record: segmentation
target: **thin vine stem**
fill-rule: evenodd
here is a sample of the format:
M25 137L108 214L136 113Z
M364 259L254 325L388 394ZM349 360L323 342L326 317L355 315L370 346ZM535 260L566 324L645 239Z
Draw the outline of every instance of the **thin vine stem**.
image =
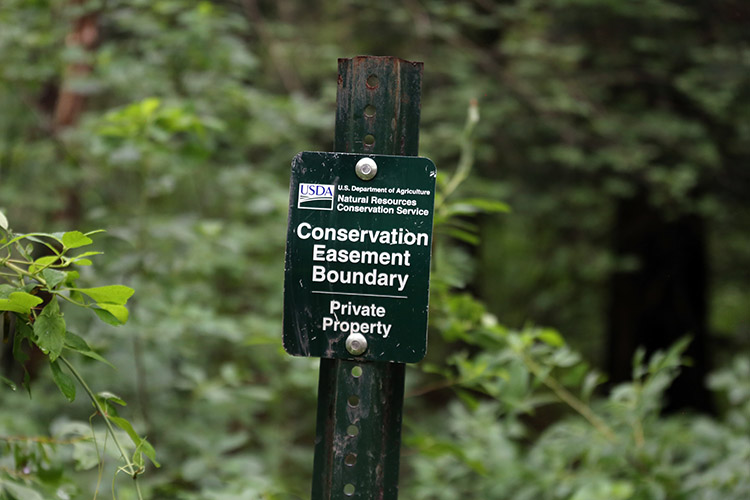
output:
M616 441L616 436L613 430L587 405L569 391L553 377L544 373L544 370L531 357L520 351L519 355L524 363L535 376L545 385L554 392L557 397L572 408L582 416L595 428L610 441Z
M133 464L129 459L123 447L118 438L105 410L101 405L93 392L80 374L75 368L64 356L58 357L67 367L85 391L97 410L102 416L109 432L118 450L126 464L126 471L133 479L139 500L144 500L138 483L136 469L134 469Z
M67 290L52 291L55 295L69 302L81 307L86 308L91 308L91 304L83 303L84 302L79 302L59 292L65 291L69 291L69 289L65 289Z
M89 423L93 439L98 462L97 469L97 481L95 490L93 500L97 500L102 479L103 475L104 465L102 456L100 452L99 446L97 441L96 434L94 427L93 420L96 415L96 412L89 417ZM104 438L103 450L106 450L107 443L108 433L105 433Z
M435 212L439 211L445 202L453 193L468 177L472 169L474 162L474 147L472 141L473 131L479 121L479 108L476 100L471 100L467 114L467 118L461 141L461 152L456 170L441 193L439 194L435 204Z
M34 275L23 269L11 263L6 261L4 265L8 268L14 271L20 275L29 277L37 280L44 285L47 286L46 282L39 276Z

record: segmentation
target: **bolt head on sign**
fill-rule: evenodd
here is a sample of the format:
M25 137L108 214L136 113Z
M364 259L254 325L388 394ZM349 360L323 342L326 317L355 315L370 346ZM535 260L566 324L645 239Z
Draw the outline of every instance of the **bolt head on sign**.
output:
M292 162L289 211L285 263L283 325L283 342L285 350L292 355L372 361L417 362L426 354L430 265L436 172L434 164L427 158L419 157L313 152L302 152Z

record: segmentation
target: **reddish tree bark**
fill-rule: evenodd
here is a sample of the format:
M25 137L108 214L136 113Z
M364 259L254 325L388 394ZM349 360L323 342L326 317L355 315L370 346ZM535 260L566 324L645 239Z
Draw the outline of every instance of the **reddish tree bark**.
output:
M54 127L56 132L64 128L76 124L83 111L86 96L70 88L70 82L89 75L92 71L91 65L87 63L77 62L68 65L61 84L54 113ZM80 48L86 51L90 51L95 47L99 37L96 13L87 13L77 19L71 32L66 38L66 48ZM86 0L70 0L71 7L82 6Z

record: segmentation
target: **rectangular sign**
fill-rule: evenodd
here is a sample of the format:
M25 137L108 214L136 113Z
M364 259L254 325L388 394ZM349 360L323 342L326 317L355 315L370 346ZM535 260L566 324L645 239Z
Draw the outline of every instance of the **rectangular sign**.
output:
M292 167L285 263L283 341L286 351L292 355L397 362L417 362L426 354L430 266L436 171L434 164L427 158L417 157L311 152L302 152L293 159ZM373 163L357 174L357 162L369 157Z

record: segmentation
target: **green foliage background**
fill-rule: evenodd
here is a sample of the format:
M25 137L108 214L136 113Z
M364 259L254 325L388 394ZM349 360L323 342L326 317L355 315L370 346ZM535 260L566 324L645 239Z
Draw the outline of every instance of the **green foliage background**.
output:
M679 368L682 345L651 359L635 359L633 380L606 393L596 390L605 377L595 370L603 337L603 290L609 273L635 264L615 259L606 247L613 202L647 185L655 205L670 214L699 213L711 220L714 281L712 329L731 351L747 346L750 310L746 159L750 142L748 11L740 1L479 0L379 2L320 0L309 2L146 0L2 0L0 12L0 208L16 231L106 228L95 273L82 267L81 279L125 284L135 289L129 324L114 330L72 309L65 320L118 370L80 360L83 376L130 403L121 411L155 447L161 468L147 470L141 481L147 498L193 500L307 498L312 468L317 361L287 357L280 345L281 288L289 164L296 151L332 149L337 59L369 52L425 61L421 153L436 161L445 198L437 231L428 360L408 370L401 496L412 499L746 499L750 493L747 464L750 459L750 359L737 356L709 380L722 404L721 416L661 415L662 395ZM116 476L117 454L108 446L101 471L91 432L102 449L103 430L89 427L90 405L81 399L68 406L44 372L33 383L32 400L22 391L0 393L0 499L108 497L111 480L119 499L136 498L123 473ZM51 113L60 86L86 96L85 112L75 126L57 129ZM89 53L64 44L77 18L91 11L97 15L100 43ZM688 114L660 105L660 98L630 90L657 81L665 93L679 91L689 105ZM81 78L65 78L67 66L88 63L93 71ZM500 200L510 202L512 214L495 215ZM535 327L532 320L564 331L571 347L556 330Z

